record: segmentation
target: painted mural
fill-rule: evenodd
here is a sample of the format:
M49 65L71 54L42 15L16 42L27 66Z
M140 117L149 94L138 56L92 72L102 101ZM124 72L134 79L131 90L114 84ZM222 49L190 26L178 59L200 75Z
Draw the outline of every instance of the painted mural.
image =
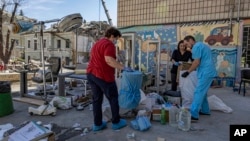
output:
M237 49L235 48L212 48L213 61L215 62L215 66L219 77L235 77L236 69L236 65L237 61L236 56L237 58Z
M193 35L197 41L200 41L205 43L211 46L222 47L234 47L241 44L240 43L240 42L238 34L238 24L233 24L232 27L232 31L233 32L229 33L230 32L228 24L217 24L213 25L208 25L192 26L188 26L180 27L180 39L182 39L186 36L189 35Z
M216 24L214 25L209 25L191 26L181 27L179 28L180 34L179 36L181 40L182 39L187 35L191 35L195 37L196 41L198 41L203 42L211 47L213 56L213 60L217 71L218 77L225 78L235 78L236 74L237 56L237 46L240 46L239 25L237 24L233 24L231 33L230 33L228 24ZM231 80L227 80L226 83L231 83L227 86L231 86L233 85Z
M238 24L233 24L231 34L229 34L228 25L226 24L218 24L214 25L207 25L193 26L179 27L172 25L145 26L142 26L120 29L122 33L129 33L134 32L137 36L136 40L135 53L135 64L138 64L140 55L141 57L141 63L144 68L148 68L147 71L151 72L155 71L156 61L156 54L157 44L147 44L152 41L157 41L162 42L160 49L161 51L161 74L166 73L166 66L170 60L173 50L176 49L178 41L182 39L188 35L193 35L197 41L203 42L209 45L212 50L213 60L215 64L218 76L225 78L234 79L236 75L237 55L237 48L240 44L238 34L240 33L239 31ZM125 48L123 44L124 40L120 39L119 47L121 50ZM139 53L139 49L141 49L141 54ZM228 83L229 81L225 82Z
M123 33L133 32L136 33L137 37L135 49L135 64L139 64L139 58L141 55L141 63L144 69L148 68L147 72L148 71L151 72L155 71L156 61L156 57L157 44L151 43L149 42L152 42L157 41L161 43L160 51L161 53L161 59L160 57L162 68L161 66L161 71L162 73L166 72L166 67L162 67L165 65L166 66L168 60L169 62L170 58L170 57L174 49L176 48L177 44L177 33L176 26L171 26L161 25L157 26L141 26L128 28L119 30ZM120 38L120 43L118 43L119 48L120 50L124 49L124 40ZM139 54L139 49L141 49L141 54Z

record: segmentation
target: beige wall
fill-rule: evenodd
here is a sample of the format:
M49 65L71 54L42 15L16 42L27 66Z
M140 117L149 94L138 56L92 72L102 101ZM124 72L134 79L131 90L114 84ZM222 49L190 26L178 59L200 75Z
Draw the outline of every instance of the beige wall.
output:
M62 53L63 58L64 57L70 57L72 60L72 50L75 50L75 36L74 32L67 32L63 33L56 33L56 35L52 35L51 33L44 33L43 35L43 39L46 40L46 47L44 51L44 56L47 57L52 56L56 56L61 57L61 54ZM27 62L28 56L32 57L30 58L32 59L40 59L40 55L41 51L40 46L40 39L39 35L36 39L33 37L36 36L32 33L30 34L24 35L25 41L25 58ZM57 49L57 40L60 40L61 42L61 48L62 52L58 52ZM69 39L70 41L70 48L66 48L66 43L65 39ZM38 40L37 41L37 50L34 50L34 40ZM30 40L31 44L30 43L30 48L28 48L28 40ZM53 51L50 50L53 49Z
M118 27L124 27L136 25L161 24L166 24L188 22L202 21L213 20L218 20L225 19L229 20L230 16L230 9L233 10L232 14L232 18L238 18L238 7L239 1L241 1L240 8L240 14L239 14L241 18L250 18L250 0L118 0Z

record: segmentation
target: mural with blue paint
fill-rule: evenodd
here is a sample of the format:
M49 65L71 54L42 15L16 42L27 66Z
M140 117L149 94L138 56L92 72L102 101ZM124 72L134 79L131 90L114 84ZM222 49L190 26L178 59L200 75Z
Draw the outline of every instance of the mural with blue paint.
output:
M219 77L235 77L236 70L237 56L237 49L235 48L229 47L231 48L212 48L212 51L213 59L215 63L216 69Z
M174 49L176 49L177 43L177 30L176 26L172 25L160 25L156 26L142 26L119 29L122 33L135 32L138 38L136 38L142 40L141 43L138 39L136 42L135 49L135 63L138 64L140 55L139 52L140 46L141 48L141 63L146 69L148 65L148 72L156 70L154 69L156 65L156 54L157 44L148 44L151 42L156 41L161 42L160 50L161 52L161 65L163 62L163 64L170 60L171 57L170 57ZM163 71L164 73L165 69L163 66L161 69L162 73Z

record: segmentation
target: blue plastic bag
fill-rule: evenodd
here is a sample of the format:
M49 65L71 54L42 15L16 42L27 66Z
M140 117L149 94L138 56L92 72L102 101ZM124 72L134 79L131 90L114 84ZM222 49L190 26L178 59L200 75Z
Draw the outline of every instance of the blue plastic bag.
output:
M143 131L144 131L148 130L151 126L150 119L149 121L148 117L144 116L140 116L136 117L136 119L131 121L131 127L136 130Z
M119 94L119 106L126 109L132 109L136 108L139 104L141 97L140 93L140 89L142 85L142 73L138 71L131 72L127 72L125 70L122 74L121 84Z

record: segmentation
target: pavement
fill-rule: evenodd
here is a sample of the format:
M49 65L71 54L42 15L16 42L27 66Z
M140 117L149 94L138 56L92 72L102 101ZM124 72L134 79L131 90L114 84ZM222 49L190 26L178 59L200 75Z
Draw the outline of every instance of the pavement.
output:
M250 123L250 93L247 88L246 96L240 95L231 88L227 87L221 88L210 88L208 95L215 95L221 99L226 105L233 109L233 113L224 113L220 111L212 111L210 116L205 115L201 115L199 121L191 124L193 131L182 131L176 128L177 127L172 127L167 124L163 125L159 122L151 121L152 127L148 130L143 132L134 130L128 125L127 127L115 131L111 129L112 124L108 122L108 128L102 131L96 132L91 131L85 134L75 134L66 140L70 141L128 141L127 136L134 133L135 137L134 141L157 141L157 138L163 138L167 141L229 141L230 135L229 130L231 125L235 124L246 125ZM21 102L13 101L14 109L14 113L0 118L0 125L10 123L15 126L19 125L25 121L41 121L43 124L54 123L62 127L71 127L76 124L79 124L81 128L87 127L91 127L93 123L93 116L92 112L87 108L82 111L78 111L74 108L67 110L57 110L56 116L39 116L35 115L31 116L28 112L28 107L38 107L33 105ZM15 93L12 97L17 97L20 96L16 93L20 91L18 83L12 84L12 93ZM127 118L128 123L134 119Z

